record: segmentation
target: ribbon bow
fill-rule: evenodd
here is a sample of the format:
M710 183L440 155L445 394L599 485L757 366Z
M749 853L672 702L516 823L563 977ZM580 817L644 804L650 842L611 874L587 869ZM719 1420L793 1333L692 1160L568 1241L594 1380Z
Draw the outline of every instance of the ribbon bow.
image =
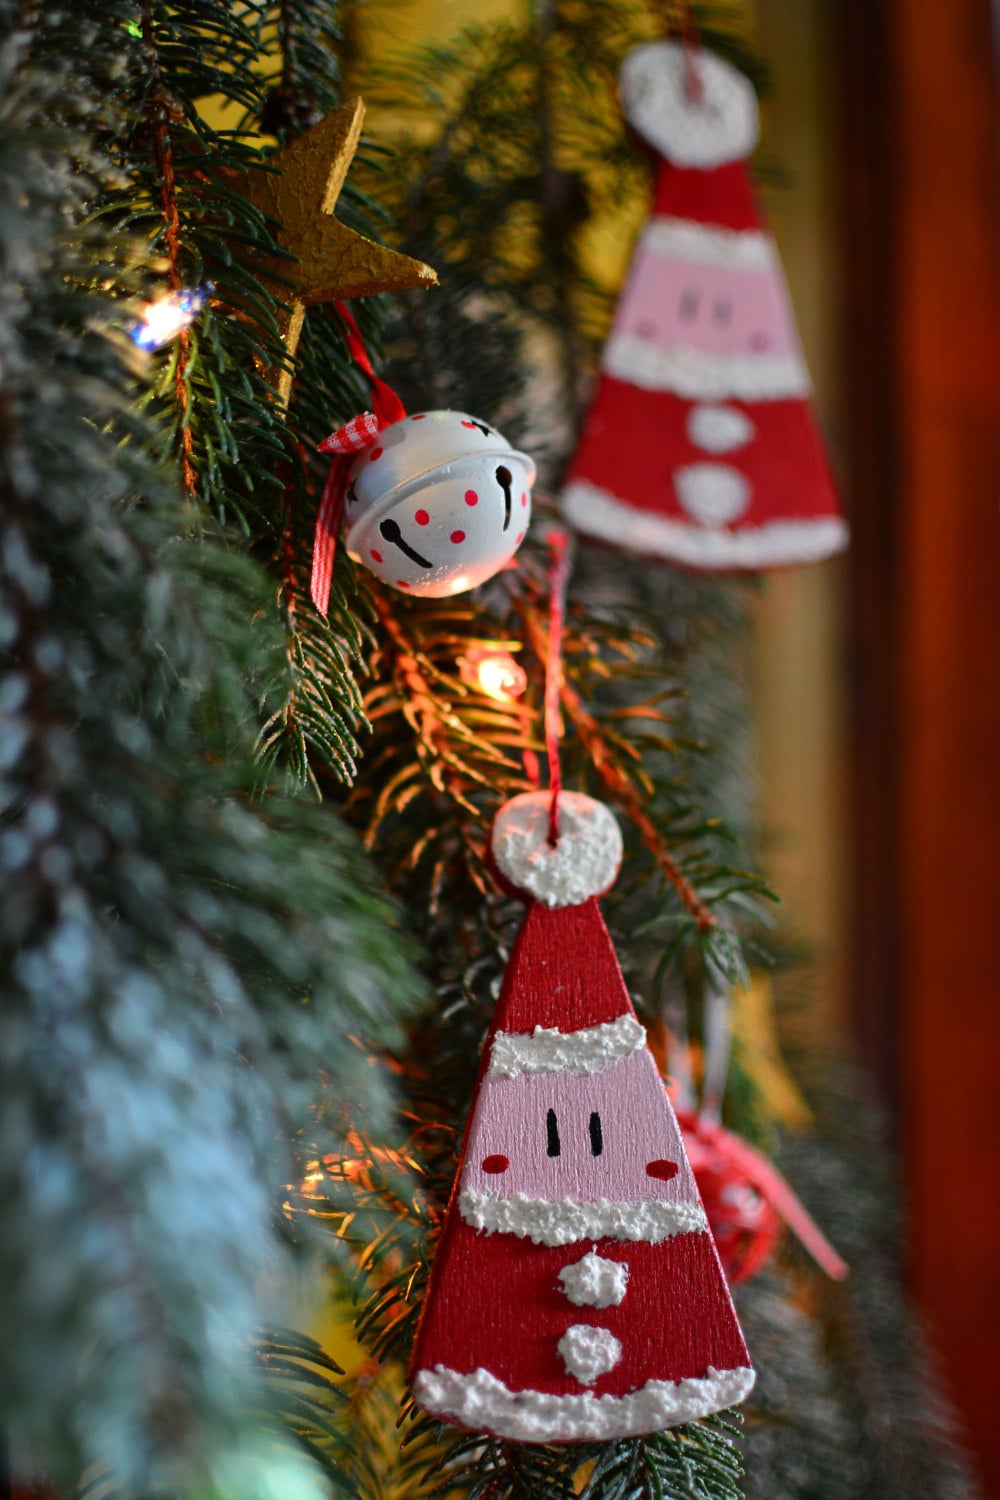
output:
M344 326L347 347L354 361L367 376L371 384L374 410L354 417L319 444L317 451L332 454L333 458L322 493L315 524L310 591L315 608L325 619L328 611L337 540L342 518L348 468L357 453L373 445L380 431L406 416L402 402L394 390L376 375L357 325L342 302L336 302L336 310Z

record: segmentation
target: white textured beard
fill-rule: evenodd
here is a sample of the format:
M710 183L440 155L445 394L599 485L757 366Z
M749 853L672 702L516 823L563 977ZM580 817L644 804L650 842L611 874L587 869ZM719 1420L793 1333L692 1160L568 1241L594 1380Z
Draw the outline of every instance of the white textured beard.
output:
M664 346L625 332L613 332L605 345L601 361L603 372L629 385L648 390L670 392L682 398L697 401L740 399L750 402L783 400L810 396L812 388L807 368L799 355L743 352L717 353L681 345Z
M472 1227L491 1233L508 1233L540 1245L556 1246L604 1238L657 1244L680 1234L708 1231L708 1224L700 1202L671 1202L649 1199L630 1202L614 1202L604 1199L583 1202L565 1198L556 1200L532 1198L520 1193L501 1198L466 1188L459 1194L459 1208L463 1219Z

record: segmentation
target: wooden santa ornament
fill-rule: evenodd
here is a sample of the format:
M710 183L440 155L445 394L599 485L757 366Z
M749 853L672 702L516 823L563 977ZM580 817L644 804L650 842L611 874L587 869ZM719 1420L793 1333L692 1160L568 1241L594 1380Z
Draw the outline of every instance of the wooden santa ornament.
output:
M601 380L563 494L564 513L576 529L610 543L703 570L759 569L822 559L846 546L847 534L810 403L811 389L774 240L762 225L745 164L758 136L757 98L748 80L716 55L658 40L629 52L621 71L622 102L629 121L660 155L652 216L643 230L603 356Z
M621 859L621 832L607 808L579 794L559 794L557 842L549 843L551 794L529 792L502 808L491 837L497 871L529 902L486 1042L460 1162L414 1350L410 1379L417 1404L446 1420L500 1437L532 1442L604 1440L668 1428L729 1406L747 1396L754 1375L670 1102L632 1006L596 900L614 881Z

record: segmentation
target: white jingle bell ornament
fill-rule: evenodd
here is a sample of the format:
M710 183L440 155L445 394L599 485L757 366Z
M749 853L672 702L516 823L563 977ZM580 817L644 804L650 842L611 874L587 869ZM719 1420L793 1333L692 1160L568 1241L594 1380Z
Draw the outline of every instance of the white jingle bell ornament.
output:
M379 430L375 442L357 455L348 472L344 507L347 553L393 588L427 597L446 597L473 588L500 570L511 559L524 537L531 515L531 488L537 470L528 456L516 450L495 428L462 412L438 410L409 415Z
M393 588L425 597L447 597L476 587L507 565L523 539L530 521L535 464L490 425L463 412L439 410L408 415L397 393L376 375L356 324L343 303L335 304L350 354L371 383L373 410L354 417L318 445L333 458L316 518L310 590L317 612L327 616L337 538L343 525L349 555Z

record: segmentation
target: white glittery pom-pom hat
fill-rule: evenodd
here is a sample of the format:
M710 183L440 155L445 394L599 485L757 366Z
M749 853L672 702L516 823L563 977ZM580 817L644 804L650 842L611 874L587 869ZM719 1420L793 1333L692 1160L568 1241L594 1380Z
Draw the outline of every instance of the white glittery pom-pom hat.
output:
M557 843L549 843L551 797L547 792L522 794L508 802L498 813L491 832L490 853L494 869L504 886L528 902L529 910L510 959L495 1022L512 1033L532 1033L537 1028L574 1032L614 1021L632 1012L618 960L596 901L614 884L622 857L622 836L616 819L607 807L580 793L560 792ZM570 968L561 968L559 982L538 982L557 954L572 956Z
M612 813L584 795L560 794L557 842L549 843L551 795L531 792L505 805L493 825L492 855L501 878L530 902L510 958L493 1023L486 1038L460 1162L415 1343L410 1377L416 1403L440 1417L476 1431L527 1442L605 1440L674 1426L736 1403L752 1388L753 1373L671 1105L633 1008L597 900L614 881L621 858L621 835Z

